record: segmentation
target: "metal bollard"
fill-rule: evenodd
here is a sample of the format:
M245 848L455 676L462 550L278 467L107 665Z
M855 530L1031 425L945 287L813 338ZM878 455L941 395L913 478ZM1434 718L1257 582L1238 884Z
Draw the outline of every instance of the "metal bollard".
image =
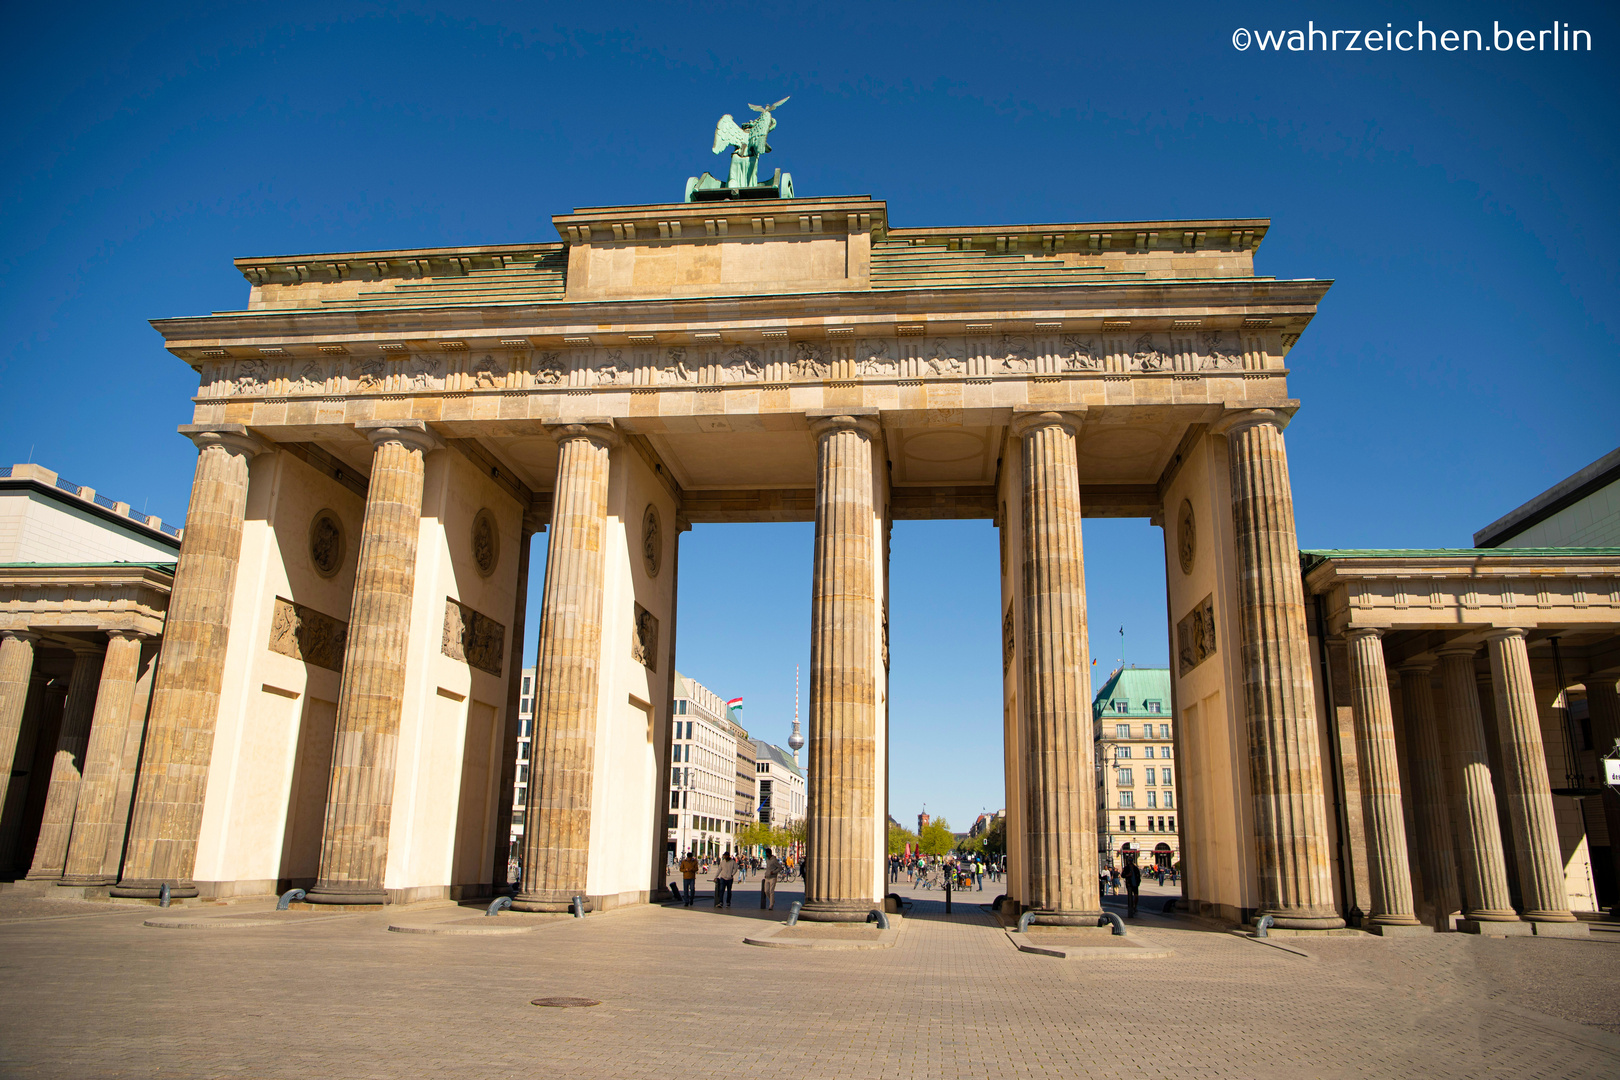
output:
M949 875L947 875L944 885L945 897L945 912L948 916L952 911L952 883Z
M583 918L585 914L583 906L583 897L579 895L574 895L572 902L572 911L575 918Z
M495 916L502 910L510 908L512 901L510 896L502 896L495 899L488 907L486 913L486 917L491 917Z
M1112 936L1125 936L1126 932L1121 918L1118 914L1111 912L1104 912L1099 918L1098 926L1112 925Z
M874 909L868 913L868 917L866 921L869 923L875 919L878 922L880 930L886 930L890 929L889 921L885 912Z
M1017 927L1017 933L1027 933L1029 926L1037 916L1036 912L1032 910L1027 910L1020 915Z
M795 901L791 906L786 924L789 928L795 926L798 920L802 904L800 901Z
M304 899L307 895L305 890L296 888L288 891L280 896L276 909L282 911L289 910L291 902Z
M1268 914L1260 917L1256 925L1255 937L1264 938L1268 936L1268 929L1274 925L1274 920L1272 915Z
M165 881L160 887L159 906L165 908L171 905L171 893L169 884Z

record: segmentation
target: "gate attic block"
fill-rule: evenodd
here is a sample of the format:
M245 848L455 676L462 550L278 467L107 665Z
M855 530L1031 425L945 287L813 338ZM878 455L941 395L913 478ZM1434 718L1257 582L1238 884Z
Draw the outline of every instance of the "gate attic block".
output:
M852 197L587 208L554 217L557 240L524 244L237 259L250 288L245 309L153 323L200 378L188 429L265 448L242 464L249 494L216 527L241 530L240 553L212 591L225 598L216 716L185 721L214 735L209 758L190 767L201 812L173 813L160 783L139 785L135 820L161 823L166 857L142 862L139 889L180 882L209 895L317 882L346 903L480 894L505 881L508 847L498 819L520 625L538 626L542 663L519 906L556 910L580 895L596 910L645 900L662 888L678 535L692 522L791 520L816 522L815 648L810 683L809 918L856 919L881 902L887 790L887 531L894 519L991 518L1001 527L1011 900L1058 922L1093 917L1096 832L1080 515L1146 517L1165 527L1171 627L1196 609L1205 631L1197 664L1176 666L1191 901L1235 918L1263 911L1302 927L1337 925L1321 770L1323 735L1313 704L1282 430L1293 413L1286 360L1329 284L1257 277L1252 260L1270 224L1262 219L894 228L880 199ZM361 607L382 564L355 567L372 549L376 430L419 431L420 510L388 519L417 533L414 558L385 569L414 576L398 605ZM377 682L363 667L378 640L402 641L383 744L352 737L344 688ZM526 521L552 522L543 610L520 614L519 549ZM314 627L367 629L344 658L296 645ZM310 560L316 519L343 538L331 572ZM365 858L338 873L336 825L365 840ZM375 781L362 798L329 778L363 773Z

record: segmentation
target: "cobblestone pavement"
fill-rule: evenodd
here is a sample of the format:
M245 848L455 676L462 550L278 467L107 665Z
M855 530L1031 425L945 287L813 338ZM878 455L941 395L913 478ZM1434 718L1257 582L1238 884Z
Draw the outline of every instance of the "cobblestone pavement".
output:
M1311 955L1301 957L1184 920L1143 916L1138 931L1175 951L1169 960L1070 961L1019 953L977 904L1000 889L956 895L949 918L937 894L918 893L891 951L807 952L746 947L740 940L800 896L794 886L780 888L776 913L759 912L755 883L746 883L731 909L647 907L549 923L531 934L485 937L389 934L389 922L466 919L468 909L420 907L288 926L169 931L141 926L156 910L0 894L0 1075L7 1077L652 1077L714 1076L821 1078L1092 1076L1280 1077L1620 1076L1620 933L1598 933L1589 940L1483 939L1455 934L1392 941L1363 937L1290 940ZM593 1008L535 1008L531 998L575 994L602 1000ZM250 907L186 909L200 915Z

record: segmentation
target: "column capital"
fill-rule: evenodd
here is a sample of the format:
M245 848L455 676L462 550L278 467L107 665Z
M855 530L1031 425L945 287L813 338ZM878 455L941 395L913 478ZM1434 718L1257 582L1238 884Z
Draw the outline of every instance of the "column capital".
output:
M104 631L111 641L133 641L142 642L150 639L154 636L142 631L122 629Z
M1494 628L1484 635L1486 641L1491 642L1503 641L1515 638L1523 640L1527 638L1527 632L1524 628L1510 627Z
M585 439L602 448L612 450L623 443L610 418L582 418L568 421L549 421L544 423L547 432L559 445L566 440Z
M189 424L179 426L178 431L193 441L200 452L216 446L250 460L254 457L273 448L271 444L250 431L245 425L234 423L218 423L214 424Z
M1357 640L1369 637L1380 640L1385 632L1384 628L1366 627L1355 627L1344 630L1344 636L1347 641Z
M37 644L40 639L40 634L24 629L2 629L0 633L0 639L14 639L31 646Z
M77 657L100 656L104 654L105 646L92 642L76 640L63 640L58 643L68 649Z
M1426 675L1431 673L1437 665L1437 660L1428 656L1422 656L1409 659L1398 665L1395 670L1403 675L1408 674L1415 676Z
M838 410L813 410L806 413L811 432L818 438L830 432L842 430L856 430L874 440L881 432L876 409L867 407Z
M1471 660L1479 653L1479 645L1476 641L1466 643L1450 643L1434 650L1435 654L1442 659L1450 657L1461 657Z
M355 429L370 440L375 449L391 442L396 442L412 450L420 450L423 454L443 448L445 444L427 426L424 421L413 419L376 419L355 423Z
M1227 411L1210 426L1212 434L1232 436L1247 428L1262 424L1268 424L1277 428L1279 432L1285 429L1292 417L1292 407L1285 410L1266 408L1249 408L1233 407L1229 405ZM1297 402L1290 402L1288 406L1297 406Z
M1062 426L1072 434L1077 434L1084 420L1087 407L1082 404L1055 408L1048 406L1014 406L1009 427L1014 435L1021 438L1034 430L1050 426Z

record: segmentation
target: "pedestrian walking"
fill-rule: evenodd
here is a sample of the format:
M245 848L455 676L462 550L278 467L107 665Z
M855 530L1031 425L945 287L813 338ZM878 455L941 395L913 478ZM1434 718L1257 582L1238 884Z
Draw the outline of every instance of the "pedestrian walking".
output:
M718 861L715 876L715 908L730 907L734 882L737 871L737 865L728 847Z
M760 905L762 910L774 910L774 894L777 881L782 871L782 864L772 853L770 848L764 848L765 865L761 882L761 898Z
M682 878L684 906L693 906L695 895L695 881L699 868L699 864L694 851L690 851L679 865Z
M1127 858L1124 874L1128 897L1127 912L1127 917L1135 917L1137 913L1142 873L1133 858Z

